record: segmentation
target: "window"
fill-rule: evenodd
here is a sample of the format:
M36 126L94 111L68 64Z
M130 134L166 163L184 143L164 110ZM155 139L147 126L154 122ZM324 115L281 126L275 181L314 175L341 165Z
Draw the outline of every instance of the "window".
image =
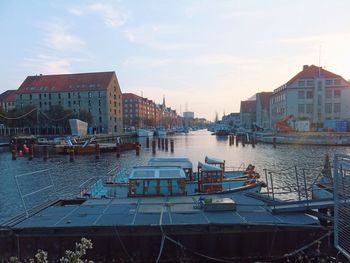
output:
M326 90L326 96L325 94L326 98L330 99L331 97L332 99L332 90Z
M49 95L49 100L51 100L51 92Z
M299 80L298 83L299 88L300 87L304 87L305 85L305 81L303 80Z
M307 99L312 99L313 97L313 91L307 91L306 96Z
M99 106L101 106L101 100L99 100Z
M328 113L332 113L332 103L326 103L325 106L325 112Z
M322 82L323 81L318 81L317 85L318 91L321 91L322 89L322 85L323 87Z
M332 81L333 82L331 79L327 79L326 81L326 85L329 85L327 86L332 85Z
M307 82L307 86L313 86L314 82L313 80L308 80Z
M335 79L334 81L334 85L341 85L341 80L339 79Z
M58 98L61 99L61 95L62 94L58 93Z
M318 106L322 105L322 95L318 95L317 100L317 105L320 105Z
M298 113L304 113L305 111L305 104L298 104Z
M70 100L71 96L71 93L68 93L68 97Z
M305 92L303 91L298 91L298 99L304 99L305 97Z
M92 96L91 92L88 92L88 97L91 98Z
M68 107L71 107L71 101L68 101Z
M29 97L30 100L32 100L32 94L30 94Z
M42 102L40 100L39 105L40 109L42 106Z
M102 117L100 115L99 120L99 122L102 123Z
M42 99L42 94L39 94L39 99Z
M334 103L334 113L340 113L341 109L341 104L339 103Z
M334 90L334 98L340 98L341 96L341 90Z
M313 112L313 104L307 104L306 107L306 113L308 114L312 114Z
M44 97L45 99L47 96L45 92Z
M101 92L99 90L98 95L98 97L101 98Z

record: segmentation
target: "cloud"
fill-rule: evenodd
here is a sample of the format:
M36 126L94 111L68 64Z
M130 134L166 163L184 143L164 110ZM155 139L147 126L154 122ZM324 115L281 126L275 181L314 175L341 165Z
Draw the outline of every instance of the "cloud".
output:
M73 61L75 61L78 59L59 57L48 56L46 55L40 54L32 58L25 58L20 64L20 66L30 69L30 71L42 74L63 74L71 72L69 71L70 67Z
M165 65L176 61L174 59L166 58L155 58L137 57L131 57L127 59L125 63L127 65L135 65L142 66L153 67Z
M45 41L48 47L58 50L63 50L76 49L81 47L85 43L77 36L73 35L66 32L62 29L57 29L59 30L54 30L48 33L48 35Z
M103 22L106 26L113 28L118 28L122 26L127 22L128 18L128 16L127 11L120 7L120 4L117 8L111 4L109 4L101 2L97 2L92 4L85 7L70 7L66 10L71 14L77 16L90 15L94 15L99 17Z
M194 44L186 43L180 43L173 40L178 32L178 28L173 26L155 25L142 25L142 26L131 28L127 28L124 32L125 36L131 43L140 44L156 49L163 50L180 50L194 47L199 46Z

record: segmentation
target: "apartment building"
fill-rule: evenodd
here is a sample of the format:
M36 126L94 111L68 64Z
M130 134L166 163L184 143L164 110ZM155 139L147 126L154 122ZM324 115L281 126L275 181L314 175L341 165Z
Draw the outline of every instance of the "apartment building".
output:
M0 94L0 110L1 108L3 112L8 112L14 109L15 109L15 98L16 90L8 90Z
M241 101L240 110L240 115L241 127L248 129L251 129L254 122L256 122L256 100L248 100L244 101Z
M33 105L40 111L44 111L49 110L52 105L61 105L64 109L69 109L76 113L79 119L79 111L84 110L91 113L94 121L89 126L99 133L109 133L114 134L122 131L123 116L122 115L122 96L116 73L111 71L111 72L80 73L76 74L45 75L28 76L16 92L16 106L22 108L28 105Z
M294 119L309 120L312 128L323 127L323 122L326 120L339 119L350 120L350 83L341 76L326 70L321 67L304 65L301 71L286 83L273 91L270 101L270 124L272 128L275 122L289 115L293 115Z

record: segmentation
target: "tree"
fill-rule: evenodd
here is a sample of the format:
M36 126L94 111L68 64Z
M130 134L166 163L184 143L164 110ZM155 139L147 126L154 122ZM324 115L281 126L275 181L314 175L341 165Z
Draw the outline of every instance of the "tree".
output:
M79 119L83 121L88 123L89 127L93 122L93 117L91 113L87 111L83 110L80 110L79 113Z

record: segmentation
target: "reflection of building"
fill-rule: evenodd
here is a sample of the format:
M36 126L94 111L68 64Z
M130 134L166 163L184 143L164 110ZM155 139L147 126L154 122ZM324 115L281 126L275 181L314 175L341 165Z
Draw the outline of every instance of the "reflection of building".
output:
M254 100L249 100L245 101L241 101L240 112L241 127L248 129L251 129L254 122L256 122L256 101Z
M305 65L302 70L285 84L274 90L273 94L270 100L271 126L277 121L292 114L296 119L309 120L312 128L322 127L325 120L338 119L343 119L350 120L350 83L340 76L324 69L313 65L309 66Z
M8 90L1 94L0 95L0 109L1 109L5 112L11 111L11 110L15 109L15 96L16 90Z
M28 76L21 85L16 93L16 107L22 108L26 106L32 106L36 107L41 111L49 110L54 105L61 105L63 108L71 110L78 115L80 110L84 110L91 113L93 118L93 122L91 126L101 133L114 133L122 131L122 104L121 92L115 72L98 72L96 73L62 74L60 75L50 75Z
M184 113L183 111L183 117L189 119L194 119L194 112L189 111L185 111Z
M260 127L266 129L270 128L270 97L271 97L273 93L271 92L261 92L256 94L256 124Z

